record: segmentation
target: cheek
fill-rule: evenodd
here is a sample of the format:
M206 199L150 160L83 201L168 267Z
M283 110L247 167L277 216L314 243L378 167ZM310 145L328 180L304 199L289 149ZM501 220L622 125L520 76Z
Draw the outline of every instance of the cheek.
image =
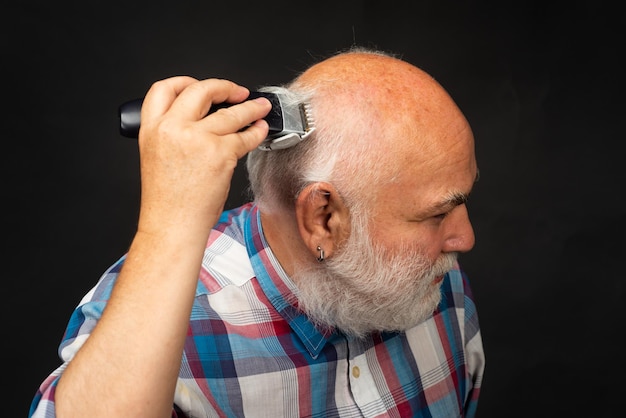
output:
M430 260L433 262L439 258L443 250L443 242L439 228L430 227L415 223L405 222L401 224L379 224L370 226L370 231L373 242L382 245L389 250L395 253L402 250L402 248L416 248Z

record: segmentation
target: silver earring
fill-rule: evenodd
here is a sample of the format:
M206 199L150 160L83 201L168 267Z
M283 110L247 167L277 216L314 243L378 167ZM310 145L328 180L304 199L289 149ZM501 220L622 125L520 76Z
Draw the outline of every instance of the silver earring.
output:
M323 262L325 258L324 250L320 247L322 246L317 246L317 251L319 252L319 256L317 257L317 261L319 262Z

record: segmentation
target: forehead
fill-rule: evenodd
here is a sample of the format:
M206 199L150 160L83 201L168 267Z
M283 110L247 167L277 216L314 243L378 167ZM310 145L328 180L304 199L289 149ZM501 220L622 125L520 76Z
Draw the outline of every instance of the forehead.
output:
M437 138L425 141L412 141L408 138L406 143L397 147L394 160L396 164L392 169L393 174L389 176L389 182L381 187L378 196L383 198L389 208L404 211L418 212L452 196L456 194L469 195L477 176L478 170L474 152L474 142L471 130L466 123L453 129L449 129L445 135L439 134Z

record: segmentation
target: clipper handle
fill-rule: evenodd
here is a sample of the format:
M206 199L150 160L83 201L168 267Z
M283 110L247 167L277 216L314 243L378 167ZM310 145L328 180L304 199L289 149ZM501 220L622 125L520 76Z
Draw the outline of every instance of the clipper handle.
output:
M120 126L120 131L121 135L131 138L138 138L140 123L141 108L143 102L143 98L128 101L119 106L118 111ZM268 123L269 127L269 131L268 136L279 133L283 130L283 117L281 105L277 96L272 93L258 92L254 91L249 94L248 100L260 97L266 97L272 104L272 109L265 119ZM221 108L232 106L234 104L226 103L221 103L212 106L208 114L212 113Z
M126 102L119 106L118 111L120 126L120 131L121 135L131 138L138 138L140 123L140 116L143 99L136 99Z

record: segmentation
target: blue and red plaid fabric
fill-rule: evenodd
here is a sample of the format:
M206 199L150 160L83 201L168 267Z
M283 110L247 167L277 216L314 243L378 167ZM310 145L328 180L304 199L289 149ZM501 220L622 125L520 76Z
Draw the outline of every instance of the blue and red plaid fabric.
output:
M248 204L224 213L209 239L197 288L175 396L174 417L443 417L474 417L484 369L484 356L477 314L468 280L457 264L442 283L443 300L431 318L406 332L374 334L365 339L352 339L332 330L320 331L289 302L293 286L263 240L258 211L254 205ZM100 316L124 261L124 256L106 272L97 284L83 299L71 317L58 353L64 363L43 382L33 401L29 417L54 417L54 388L67 363L92 331Z

